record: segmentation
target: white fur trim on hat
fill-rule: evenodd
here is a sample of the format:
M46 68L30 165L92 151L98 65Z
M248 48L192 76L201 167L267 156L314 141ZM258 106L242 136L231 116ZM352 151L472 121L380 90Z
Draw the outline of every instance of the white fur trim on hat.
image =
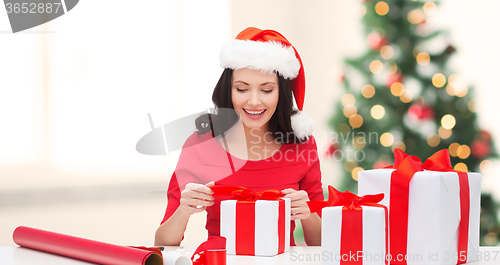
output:
M297 76L301 66L299 61L296 57L293 47L288 47L278 42L272 41L265 42L246 40L240 40L236 39L227 42L222 46L220 54L220 67L234 69L247 68L261 70L265 73L270 73L276 70L282 76L287 79L293 79Z
M297 113L291 116L291 120L292 128L296 136L300 139L307 139L311 136L314 129L314 122L310 116L304 112L298 111Z

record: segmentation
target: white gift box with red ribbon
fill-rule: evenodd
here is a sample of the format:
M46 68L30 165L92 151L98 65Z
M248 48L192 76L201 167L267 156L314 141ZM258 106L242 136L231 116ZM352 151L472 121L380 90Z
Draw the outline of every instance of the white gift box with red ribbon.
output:
M480 212L481 178L479 173L467 173L469 199L469 214L468 231L466 252L458 253L457 247L458 243L459 225L461 218L461 199L458 173L425 170L414 173L409 185L408 210L407 257L391 257L395 259L405 259L407 265L422 264L437 264L442 265L447 264L452 265L457 264L457 258L469 262L478 260L479 242L479 218ZM358 191L360 195L376 193L385 193L385 198L379 203L388 207L390 214L391 188L391 175L394 169L377 169L358 172ZM391 238L389 244L394 242Z
M266 256L274 256L290 250L290 230L291 202L289 198L281 198L277 200L226 200L221 202L221 217L220 222L221 226L220 235L227 238L226 249L228 254L243 255Z
M345 262L351 262L355 261L365 265L385 265L386 237L385 211L383 207L361 206L361 226L357 226L355 222L349 222L345 215L353 214L343 206L334 206L332 207L326 207L322 209L322 252L323 256L322 265L339 265ZM349 249L349 240L354 240L351 236L354 231L362 235L361 240L360 248ZM355 245L360 242L354 242Z

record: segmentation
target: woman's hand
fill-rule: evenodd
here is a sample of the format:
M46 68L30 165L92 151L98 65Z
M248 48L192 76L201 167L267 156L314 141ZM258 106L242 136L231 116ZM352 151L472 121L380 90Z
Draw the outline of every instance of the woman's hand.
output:
M210 206L214 204L214 198L212 195L213 191L209 188L215 186L213 181L205 185L200 184L196 183L188 183L185 188L181 193L179 209L183 212L189 215L194 213L198 213L204 211L206 207Z
M284 198L290 198L291 200L291 220L304 219L310 218L309 217L311 213L309 208L306 202L310 200L309 199L307 192L303 190L296 191L296 190L290 188L280 191L285 194Z

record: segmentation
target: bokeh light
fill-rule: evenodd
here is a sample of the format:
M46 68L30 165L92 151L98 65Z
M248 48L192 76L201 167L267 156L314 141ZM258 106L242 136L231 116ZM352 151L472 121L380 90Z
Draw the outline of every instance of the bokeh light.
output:
M394 50L391 46L387 45L385 46L383 46L380 51L381 57L387 60L391 59L394 55Z
M460 144L459 144L455 142L455 143L450 144L449 148L448 149L449 153L451 156L455 157L459 156L457 154L457 150L460 146Z
M429 146L434 147L438 146L440 142L440 138L441 139L438 134L432 133L434 134L430 134L427 138L427 142Z
M447 129L441 126L438 131L439 136L443 139L448 139L452 134L452 130Z
M349 124L354 128L358 128L362 126L363 122L363 118L359 114L355 114L349 118Z
M460 76L456 74L453 74L449 76L448 81L449 85L447 87L447 93L452 96L464 97L468 93L468 89L467 87Z
M355 97L351 94L348 93L348 94L343 95L341 99L342 104L345 106L349 106L354 105L355 101Z
M445 114L441 120L441 125L446 129L451 129L456 125L456 121L454 117L450 114Z
M454 168L454 170L458 171L467 172L468 170L467 165L461 162L462 163L457 163Z
M382 16L386 15L389 11L389 6L386 2L382 1L379 1L375 6L375 10L377 14Z
M490 232L486 234L483 239L485 243L485 245L490 246L492 246L496 244L498 239L498 233L492 232Z
M435 87L439 88L443 87L446 83L446 78L443 74L439 73L436 73L432 78L432 82Z
M487 173L491 171L493 164L490 160L483 160L480 164L479 168L482 173Z
M411 11L408 14L408 21L413 24L418 24L424 21L425 17L424 13L420 10L419 9Z
M376 105L371 108L371 112L370 112L373 118L378 120L383 118L385 114L385 110L383 106L379 105Z
M395 96L399 96L403 94L404 91L404 87L402 83L400 82L395 82L391 85L390 89L391 93Z
M362 87L362 95L366 98L372 98L375 94L375 89L371 84L367 84Z
M476 111L475 104L475 99L471 99L470 101L469 99L468 106L469 111L474 112Z
M359 8L359 12L358 10L359 14L358 12L359 17L362 17L366 15L367 11L366 6L361 4Z
M468 158L471 152L470 148L466 145L462 145L457 148L457 156L462 159L464 159Z
M437 7L435 3L433 2L428 2L423 5L423 10L425 14L430 16L435 14L437 10Z
M353 143L352 143L354 148L358 149L362 149L364 148L366 144L366 140L365 139L363 136L358 136L353 139Z
M349 118L354 115L357 114L357 110L356 106L352 105L348 105L350 106L346 106L343 111L344 115L348 118Z
M391 133L387 132L383 134L382 134L380 138L380 141L383 146L387 147L391 146L394 142L394 137Z
M462 83L461 84L455 87L454 88L455 95L459 97L463 97L467 95L468 91L468 89L466 85Z
M452 87L449 83L446 87L446 92L451 96L455 96L455 91L453 87L453 85Z
M373 74L378 74L382 72L383 70L383 64L382 62L378 60L375 60L371 62L369 66L370 70Z
M406 151L406 145L402 142L400 141L396 141L392 146L392 151L394 152L395 149L401 149L402 151Z
M358 181L358 174L360 171L364 171L364 169L360 167L357 167L353 169L352 172L352 178L356 181Z
M422 66L423 66L427 65L430 61L430 57L428 53L424 52L420 52L416 57L417 63Z
M412 101L413 99L413 92L410 91L412 90L407 90L409 89L405 90L404 90L403 94L400 96L400 100L405 103L408 103Z

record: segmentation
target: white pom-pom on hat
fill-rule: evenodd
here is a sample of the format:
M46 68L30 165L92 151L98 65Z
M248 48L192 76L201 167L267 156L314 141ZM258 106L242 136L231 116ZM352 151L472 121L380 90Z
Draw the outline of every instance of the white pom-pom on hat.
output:
M311 136L314 129L314 122L312 118L307 114L301 111L299 111L291 117L292 128L295 134L299 139L303 140L307 139Z

